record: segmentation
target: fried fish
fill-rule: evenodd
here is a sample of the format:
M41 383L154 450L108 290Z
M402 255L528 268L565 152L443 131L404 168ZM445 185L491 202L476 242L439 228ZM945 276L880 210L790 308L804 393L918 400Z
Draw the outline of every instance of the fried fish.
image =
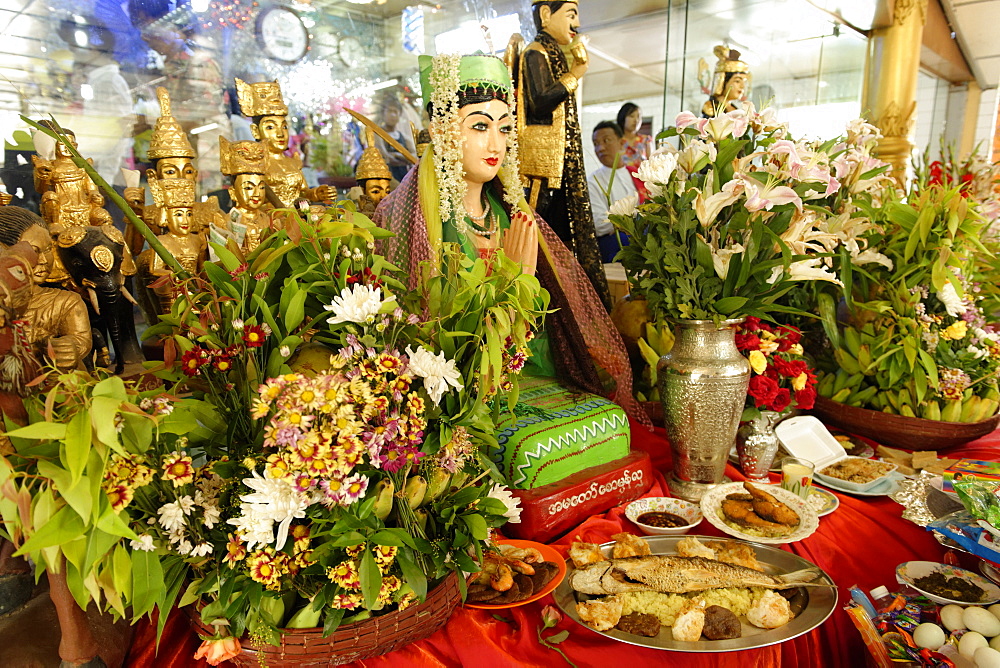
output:
M820 573L817 568L810 568L783 575L774 576L747 568L698 557L683 557L657 555L616 559L593 563L570 574L570 583L573 589L584 594L603 595L645 591L655 591L665 593L687 593L727 587L760 587L768 589L787 589L804 585L816 579Z

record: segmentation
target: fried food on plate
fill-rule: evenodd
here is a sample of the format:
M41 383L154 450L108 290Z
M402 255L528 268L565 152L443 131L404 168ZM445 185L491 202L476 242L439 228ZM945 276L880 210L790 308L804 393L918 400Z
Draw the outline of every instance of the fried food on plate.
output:
M651 555L651 550L646 540L633 534L625 532L622 532L611 536L616 542L612 549L612 558L620 558L646 556Z
M753 485L748 482L744 482L744 487L753 498L752 505L757 515L768 521L792 527L798 526L800 520L798 515L795 511L766 491Z
M605 560L605 558L597 544L578 541L574 541L571 545L569 553L575 567L579 569L589 564Z
M609 596L605 598L589 600L577 603L577 612L581 620L596 630L605 631L615 627L621 618L622 608L622 602L617 596Z

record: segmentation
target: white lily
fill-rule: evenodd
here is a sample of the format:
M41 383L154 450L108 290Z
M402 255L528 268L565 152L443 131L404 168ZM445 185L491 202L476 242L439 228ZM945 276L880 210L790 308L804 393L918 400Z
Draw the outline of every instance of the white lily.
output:
M827 266L821 264L821 258L813 258L794 262L789 265L788 276L789 280L821 280L830 282L840 286L844 285L837 277ZM784 275L784 268L779 266L774 268L771 275L766 282L772 285Z
M700 223L706 228L712 225L722 209L737 201L745 190L744 181L737 179L733 179L725 184L719 193L711 193L708 189L696 195L695 204L695 211ZM709 174L705 181L710 184L713 180L713 175Z

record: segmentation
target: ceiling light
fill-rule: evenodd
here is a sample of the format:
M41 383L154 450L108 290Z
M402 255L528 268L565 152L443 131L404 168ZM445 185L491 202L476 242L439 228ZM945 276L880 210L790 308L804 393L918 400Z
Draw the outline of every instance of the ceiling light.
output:
M81 30L75 30L74 33L74 39L78 47L86 47L89 42L88 37L85 31Z
M215 122L194 128L190 132L191 135L196 135L219 127L219 124Z

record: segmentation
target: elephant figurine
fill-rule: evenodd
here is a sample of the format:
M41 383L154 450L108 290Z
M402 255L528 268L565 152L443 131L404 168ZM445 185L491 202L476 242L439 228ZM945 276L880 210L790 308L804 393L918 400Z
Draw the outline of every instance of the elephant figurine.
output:
M103 334L114 350L115 374L123 373L127 364L142 363L143 357L136 334L133 311L134 301L127 284L135 273L135 266L122 234L111 225L70 227L59 233L55 240L62 264L84 295L93 325Z

